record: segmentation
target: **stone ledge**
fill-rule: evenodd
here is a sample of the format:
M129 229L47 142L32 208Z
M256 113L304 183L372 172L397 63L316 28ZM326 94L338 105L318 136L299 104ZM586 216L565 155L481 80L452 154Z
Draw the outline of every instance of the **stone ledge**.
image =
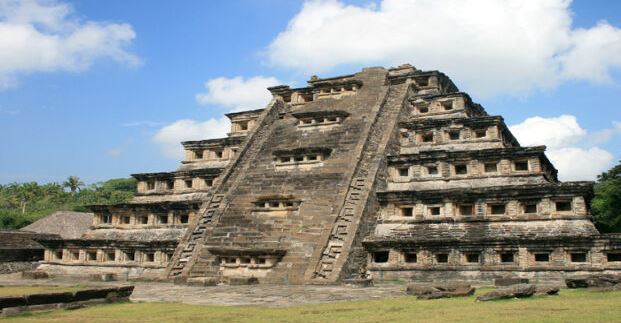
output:
M116 287L80 290L75 292L49 293L43 293L20 296L14 296L0 297L0 311L2 316L14 315L35 310L43 310L61 308L76 308L95 303L115 302L128 300L134 290L134 286L122 286Z

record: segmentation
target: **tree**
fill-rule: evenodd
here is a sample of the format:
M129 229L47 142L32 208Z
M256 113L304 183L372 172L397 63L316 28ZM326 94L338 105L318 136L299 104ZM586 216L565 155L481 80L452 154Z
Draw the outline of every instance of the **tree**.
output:
M18 228L31 223L53 212L61 210L89 211L87 205L98 204L108 204L123 203L129 200L134 196L136 189L136 181L132 178L113 179L100 183L84 185L77 177L73 176L62 184L55 183L39 184L35 182L25 183L13 183L4 185L0 184L0 229ZM72 192L65 191L65 187L73 188Z
M41 191L39 185L35 182L29 182L31 183L14 184L17 192L16 196L15 196L20 204L21 211L22 215L26 213L26 205L36 198L36 196L40 195Z
M77 176L69 176L67 180L63 183L63 187L66 187L70 189L71 193L75 193L77 191L81 189L79 188L85 185Z
M599 175L595 187L595 196L592 202L592 210L595 222L600 231L605 232L621 232L621 160L620 163L608 171Z

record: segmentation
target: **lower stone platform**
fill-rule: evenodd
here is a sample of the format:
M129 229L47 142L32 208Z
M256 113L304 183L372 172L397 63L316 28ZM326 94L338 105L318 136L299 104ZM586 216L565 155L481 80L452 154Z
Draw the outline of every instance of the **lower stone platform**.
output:
M91 266L79 265L73 266L53 264L42 264L36 269L39 271L43 271L47 273L52 277L56 276L68 278L85 279L92 279L93 275L99 275L112 274L118 280L134 280L138 279L143 280L159 280L163 278L164 268L150 268L136 267L114 266Z
M542 270L538 271L534 270L530 271L474 270L371 270L371 275L374 281L378 283L395 281L414 282L458 281L466 282L475 285L494 285L496 280L509 278L518 279L527 279L530 283L550 285L564 287L566 279L570 278L594 275L621 275L621 270L603 270L589 271L585 270L567 271Z

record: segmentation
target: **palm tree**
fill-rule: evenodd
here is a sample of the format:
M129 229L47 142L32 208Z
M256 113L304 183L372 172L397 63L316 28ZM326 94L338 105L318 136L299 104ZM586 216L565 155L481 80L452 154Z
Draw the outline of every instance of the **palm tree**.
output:
M76 176L69 176L67 180L63 183L63 187L68 187L70 190L72 194L73 194L83 186L86 185Z

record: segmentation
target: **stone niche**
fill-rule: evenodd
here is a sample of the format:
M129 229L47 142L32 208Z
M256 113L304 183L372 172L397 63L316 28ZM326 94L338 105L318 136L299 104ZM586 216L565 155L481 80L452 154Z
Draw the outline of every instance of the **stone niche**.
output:
M255 128L257 120L259 116L263 109L259 109L255 110L239 112L225 114L231 121L231 132L227 135L232 136L244 136L253 129Z
M470 98L465 93L457 93L438 96L420 96L410 99L411 111L411 116L417 118L438 117L442 118L451 117L462 117L485 116L487 115L481 106L472 102Z
M246 248L224 247L207 247L207 249L212 255L216 256L216 262L220 267L219 271L223 277L234 277L238 276L249 277L264 277L282 258L286 254L286 250L282 249L264 248Z
M344 111L334 110L336 111L319 111L307 112L291 113L297 120L297 128L300 130L305 130L320 129L331 128L342 123L349 115L349 113Z
M324 85L314 90L314 98L318 100L328 98L338 99L347 96L355 95L361 85L361 82L350 81L352 82L344 82L340 84Z
M298 213L301 202L301 200L289 195L274 195L272 196L263 196L256 200L253 204L252 214L255 215L280 216L286 216L293 215Z
M320 79L314 75L308 82L309 87L291 89L289 86L278 86L267 88L276 99L280 100L293 106L298 106L310 102L323 99L338 99L349 96L356 95L358 90L362 87L363 82L359 80L353 79L353 75L340 77L327 79Z
M333 149L321 147L308 147L306 148L299 148L288 150L278 150L273 152L274 158L274 164L277 170L298 169L302 170L322 166L324 161L330 156Z

